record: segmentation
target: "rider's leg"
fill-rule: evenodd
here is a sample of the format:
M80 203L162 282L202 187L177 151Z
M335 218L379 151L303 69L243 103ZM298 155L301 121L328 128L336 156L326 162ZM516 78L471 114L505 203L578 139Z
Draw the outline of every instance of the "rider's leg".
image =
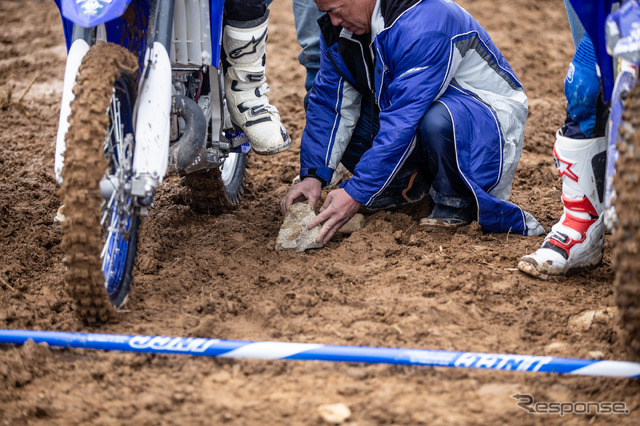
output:
M572 6L569 0L564 0L565 8L567 12L567 15L574 44L575 48L579 45L585 34L585 29Z
M264 155L274 154L285 150L291 146L291 140L280 120L278 109L271 105L266 95L269 91L265 75L265 50L267 37L268 17L269 13L264 0L242 1L229 1L225 2L225 24L223 32L223 46L227 64L225 76L225 88L229 111L234 124L240 127L248 137L255 152Z
M562 179L562 199L564 210L559 222L555 224L542 245L537 251L522 258L518 265L519 269L533 276L545 278L551 275L562 275L571 270L595 266L601 261L604 242L604 225L602 215L604 204L604 176L606 160L606 141L604 137L604 129L606 121L606 109L601 100L600 85L595 66L595 53L588 37L584 37L576 52L565 81L565 93L568 103L566 122L562 129L557 132L554 153L555 162Z
M604 194L604 167L606 160L606 141L604 137L584 139L571 139L562 135L562 131L558 131L554 151L555 161L563 181L562 192L564 211L558 223L554 225L541 247L535 252L522 258L518 265L519 270L543 279L549 276L565 274L571 270L595 266L601 261L604 242L604 223L602 218Z

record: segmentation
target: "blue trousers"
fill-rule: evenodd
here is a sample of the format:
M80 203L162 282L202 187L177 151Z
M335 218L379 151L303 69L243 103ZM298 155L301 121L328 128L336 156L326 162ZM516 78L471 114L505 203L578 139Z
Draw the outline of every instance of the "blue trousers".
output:
M369 207L374 210L393 207L416 202L430 194L435 203L456 207L465 207L474 202L473 194L459 174L456 158L453 124L448 109L438 102L434 102L422 118L417 133L417 145L397 174L382 194L376 198ZM360 117L351 140L341 160L342 164L353 173L357 164L364 153L372 146L372 142L379 129L379 119L376 107L372 109L368 101L363 102Z
M575 53L565 79L564 89L567 102L567 108L565 122L563 126L563 136L574 139L581 139L604 136L608 117L608 108L604 103L602 98L600 78L596 69L596 53L594 47L576 13L568 0L564 0L566 10L574 43Z
M585 30L569 0L564 0L565 7L573 39L574 47L577 48L583 38L585 34Z

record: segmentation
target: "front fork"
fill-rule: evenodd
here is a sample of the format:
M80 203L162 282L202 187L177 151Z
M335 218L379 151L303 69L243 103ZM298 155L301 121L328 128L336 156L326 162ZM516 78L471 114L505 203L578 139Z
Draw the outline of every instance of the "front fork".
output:
M616 170L616 164L618 157L618 153L616 145L620 126L624 125L622 117L624 109L623 103L636 83L637 81L638 67L625 60L619 60L619 68L616 78L611 100L611 107L607 129L607 141L608 139L605 190L605 203L604 220L608 230L611 232L615 231L617 220L615 209L615 199L616 195L613 185L613 181Z
M68 54L66 63L61 104L54 162L54 169L57 182L60 186L63 180L61 175L64 162L64 153L66 149L65 138L69 126L68 119L71 111L70 104L75 97L72 90L75 85L77 74L82 61L89 49L94 37L93 29L88 28L84 28L74 24L72 42Z
M155 190L166 174L168 161L172 88L171 76L172 72L169 52L171 41L174 1L157 0L152 3L146 53L134 113L135 148L133 162L132 194L144 204L149 202ZM69 125L70 104L74 97L72 91L81 62L95 38L92 28L83 28L75 24L73 32L73 38L66 65L54 163L54 168L58 184L63 183L61 174L64 162L65 138Z

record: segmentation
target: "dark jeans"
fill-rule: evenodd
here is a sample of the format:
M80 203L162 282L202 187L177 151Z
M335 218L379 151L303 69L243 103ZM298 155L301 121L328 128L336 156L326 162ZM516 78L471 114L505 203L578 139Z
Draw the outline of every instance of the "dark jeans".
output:
M466 207L475 201L473 195L458 172L456 157L453 124L447 108L439 102L434 102L421 120L417 133L418 143L394 178L383 192L368 207L372 209L388 208L419 201L429 193L436 203L456 207ZM340 162L352 173L363 154L372 146L372 142L379 129L379 119L376 107L373 112L369 102L362 103L361 115L351 140Z

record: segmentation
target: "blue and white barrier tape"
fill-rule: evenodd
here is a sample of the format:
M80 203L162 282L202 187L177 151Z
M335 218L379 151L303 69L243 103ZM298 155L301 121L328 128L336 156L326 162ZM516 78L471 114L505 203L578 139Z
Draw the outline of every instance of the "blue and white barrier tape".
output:
M509 371L536 372L592 376L620 377L625 378L640 378L640 363L617 361L604 361L527 355L480 353L434 350L328 345L321 344L256 341L239 341L215 339L133 335L120 335L22 330L5 330L0 330L0 343L11 344L23 344L30 339L37 343L45 342L51 346L164 354L178 354L230 358L237 358L271 360L296 360L364 363L380 363L405 365L470 368Z

